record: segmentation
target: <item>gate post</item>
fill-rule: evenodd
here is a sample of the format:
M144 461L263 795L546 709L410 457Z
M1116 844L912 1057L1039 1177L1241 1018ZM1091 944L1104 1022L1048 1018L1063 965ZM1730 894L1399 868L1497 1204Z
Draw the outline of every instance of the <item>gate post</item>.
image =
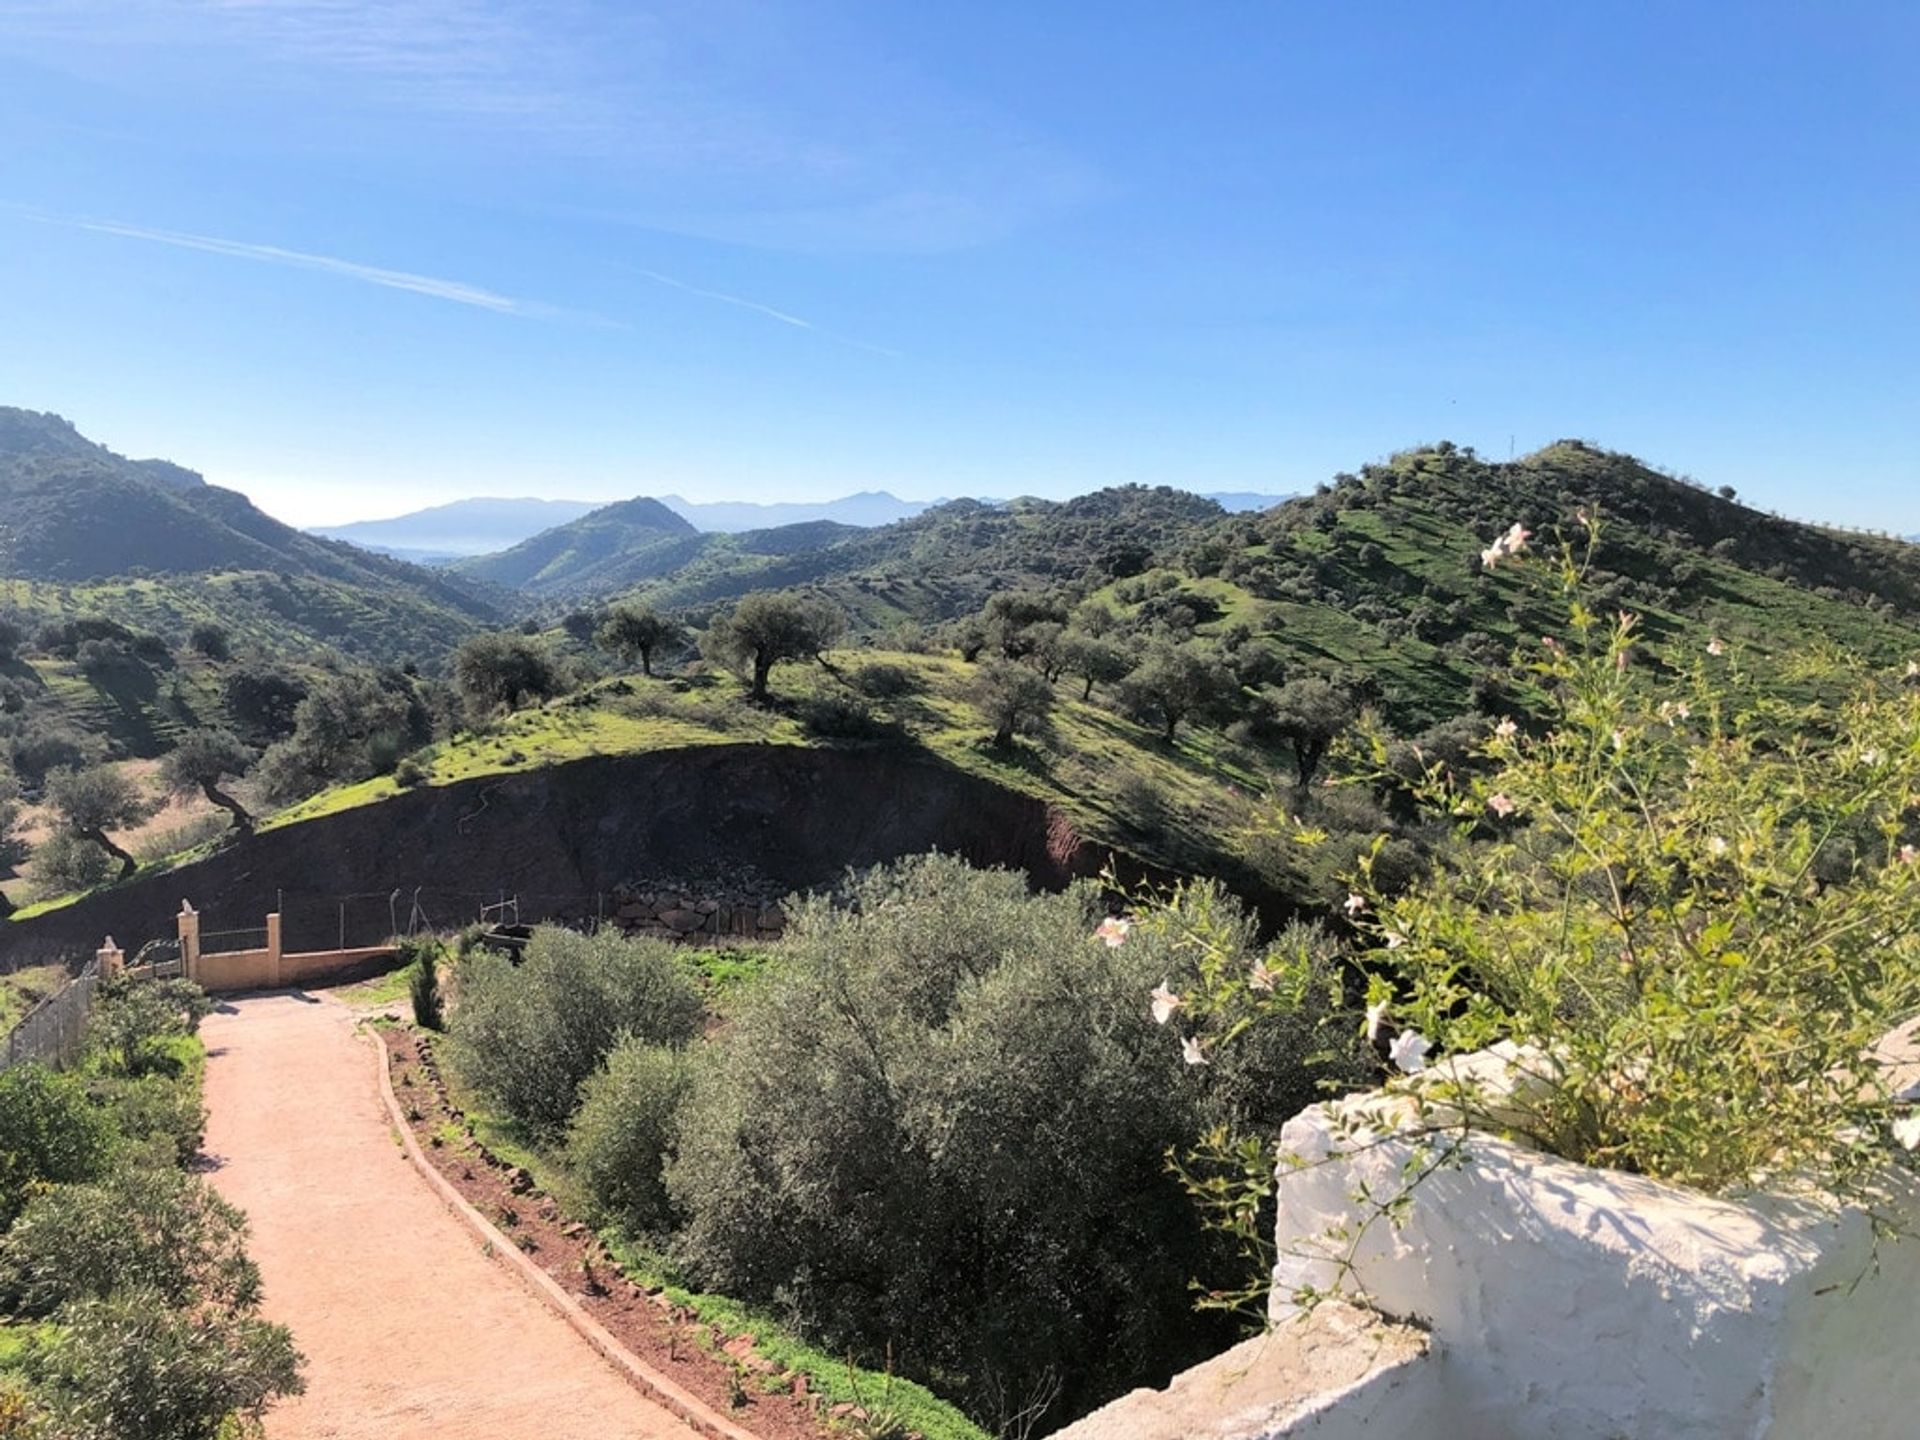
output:
M201 977L200 962L200 918L189 902L183 899L181 911L177 918L177 924L184 972L189 980L199 983Z
M102 979L110 980L118 976L124 967L124 953L109 934L96 953L99 974Z
M269 978L271 988L279 988L282 983L281 969L282 953L282 943L281 914L276 911L266 916L266 942Z

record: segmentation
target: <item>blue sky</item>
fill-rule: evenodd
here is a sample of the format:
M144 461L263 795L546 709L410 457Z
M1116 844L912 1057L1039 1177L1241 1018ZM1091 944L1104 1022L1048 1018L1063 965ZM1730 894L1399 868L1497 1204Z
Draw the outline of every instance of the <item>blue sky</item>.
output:
M502 0L0 0L0 402L60 411L116 450L178 459L300 524L360 518L470 494L797 499L885 487L905 496L1066 494L1120 481L1290 492L1411 443L1447 437L1501 457L1570 434L1597 440L1794 515L1920 532L1920 5L1882 4L1067 3L506 3Z

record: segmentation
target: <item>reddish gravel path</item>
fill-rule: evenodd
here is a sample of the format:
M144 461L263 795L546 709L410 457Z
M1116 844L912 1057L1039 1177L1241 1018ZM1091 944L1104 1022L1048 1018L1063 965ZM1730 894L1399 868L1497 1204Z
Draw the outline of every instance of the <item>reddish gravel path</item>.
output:
M306 1395L278 1406L267 1418L268 1440L428 1440L693 1440L692 1428L630 1387L573 1331L481 1252L475 1235L441 1205L401 1153L378 1094L373 1051L353 1033L353 1014L331 998L278 994L231 1001L204 1023L212 1182L251 1217L252 1252L263 1273L266 1315L289 1325L308 1360Z

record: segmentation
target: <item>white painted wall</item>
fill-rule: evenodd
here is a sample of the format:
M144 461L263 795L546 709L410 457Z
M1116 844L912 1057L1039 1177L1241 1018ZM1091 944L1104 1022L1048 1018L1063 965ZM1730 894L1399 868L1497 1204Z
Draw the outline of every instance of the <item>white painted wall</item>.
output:
M1477 1440L1708 1440L1911 1440L1920 1434L1920 1400L1910 1393L1914 1322L1920 1319L1920 1240L1876 1243L1867 1218L1764 1197L1746 1201L1715 1200L1627 1175L1573 1165L1489 1136L1473 1136L1466 1166L1436 1171L1418 1186L1402 1226L1378 1221L1360 1237L1350 1277L1329 1258L1353 1244L1354 1196L1363 1185L1384 1199L1401 1185L1411 1142L1391 1139L1342 1154L1354 1115L1378 1100L1314 1107L1287 1125L1282 1144L1326 1161L1280 1173L1273 1316L1288 1325L1296 1287L1360 1283L1380 1310L1431 1326L1438 1382L1427 1436ZM1920 1231L1920 1206L1909 1191L1900 1207L1906 1222Z

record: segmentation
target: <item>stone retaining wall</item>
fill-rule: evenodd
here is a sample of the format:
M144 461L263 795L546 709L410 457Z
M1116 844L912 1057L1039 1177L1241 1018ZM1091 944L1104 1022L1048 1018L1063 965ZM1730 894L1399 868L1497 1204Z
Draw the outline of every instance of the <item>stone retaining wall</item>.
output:
M696 940L734 938L747 941L776 939L785 931L785 915L777 901L755 897L746 899L697 896L676 888L654 889L622 884L611 893L612 908L607 919L627 934L649 934Z

